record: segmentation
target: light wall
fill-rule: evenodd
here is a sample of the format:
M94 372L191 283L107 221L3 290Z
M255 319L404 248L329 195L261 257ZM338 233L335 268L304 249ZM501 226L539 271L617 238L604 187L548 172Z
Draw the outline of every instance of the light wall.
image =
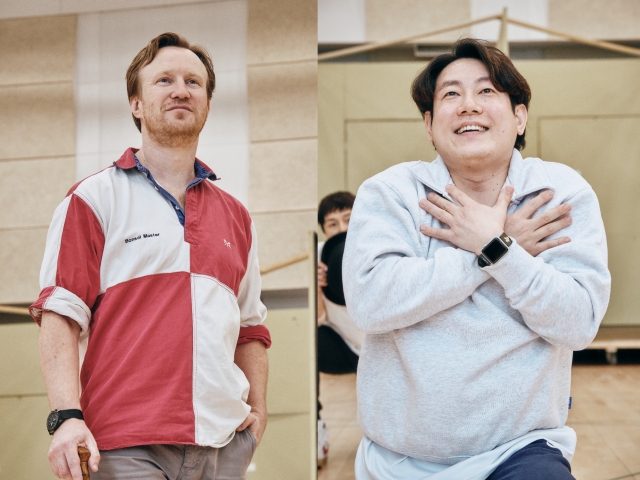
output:
M75 121L73 97L73 85L76 21L75 16L63 16L50 19L43 18L0 20L0 90L3 100L0 106L0 124L3 128L0 149L0 303L27 303L36 299L39 292L38 278L47 229L54 209L74 182L75 174Z
M614 0L605 2L598 0L372 0L351 0L343 2L332 0L320 0L321 28L320 43L356 43L382 41L433 31L484 17L501 13L503 8L507 6L510 17L538 25L591 38L615 40L631 40L640 38L638 27L640 20L640 3L635 0ZM493 41L497 40L500 26L498 21L494 21L427 38L427 42L452 42L465 34ZM555 40L545 34L510 25L508 31L508 36L511 41ZM353 35L354 26L360 31L364 22L364 35Z
M637 294L640 283L640 220L635 205L640 203L640 107L640 61L635 59L616 60L562 60L520 61L514 63L531 85L532 97L523 155L567 164L578 170L593 187L598 196L607 234L612 285L611 302L603 324L611 326L640 325L640 298ZM397 163L415 160L432 161L436 154L428 140L420 114L410 98L409 87L414 77L425 64L421 62L395 62L391 63L321 64L319 72L319 196L345 187L355 192L365 179Z
M317 5L315 0L248 0L247 70L249 125L249 182L248 207L257 229L259 259L262 268L309 251L309 231L314 230L317 192ZM316 421L315 372L315 323L309 309L270 310L267 320L274 342L270 352L270 377L267 395L269 422L263 441L254 457L256 470L247 474L248 480L310 479L316 477L315 425ZM309 260L263 275L263 290L307 289L311 281Z
M248 206L257 227L261 267L271 265L307 251L307 232L316 228L317 164L317 7L316 1L282 0L249 0L249 19L247 55L247 67L249 102L250 172ZM302 262L263 276L263 290L308 288L308 262Z

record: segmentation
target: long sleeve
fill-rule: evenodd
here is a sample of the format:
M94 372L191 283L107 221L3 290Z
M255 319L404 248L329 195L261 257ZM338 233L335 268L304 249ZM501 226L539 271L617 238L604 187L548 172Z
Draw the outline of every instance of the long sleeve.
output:
M413 201L404 198L387 183L374 177L363 184L358 191L350 222L343 262L343 280L347 307L350 315L360 329L369 333L383 333L413 325L464 301L489 277L487 273L475 267L476 256L472 253L445 244L436 250L433 258L427 258L429 243L439 241L425 236L419 230L414 218L419 218L421 223L440 227L439 223L419 207L417 195Z
M530 255L516 243L498 263L485 269L503 288L511 307L519 311L528 327L551 344L573 350L585 349L594 338L608 305L611 285L611 278L607 266L607 246L605 233L596 196L591 188L585 188L563 201L572 205L572 225L559 233L571 237L570 243L547 250L536 257Z

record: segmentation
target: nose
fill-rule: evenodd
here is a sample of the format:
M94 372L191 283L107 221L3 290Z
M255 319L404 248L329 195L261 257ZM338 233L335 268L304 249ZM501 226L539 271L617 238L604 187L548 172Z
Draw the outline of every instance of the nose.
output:
M173 85L174 87L171 95L173 99L174 98L178 98L182 99L191 97L185 81L182 79L178 79L180 80L175 81Z
M482 113L482 107L478 101L476 95L470 93L466 93L462 95L462 100L459 106L458 111L458 115L469 114L473 114Z

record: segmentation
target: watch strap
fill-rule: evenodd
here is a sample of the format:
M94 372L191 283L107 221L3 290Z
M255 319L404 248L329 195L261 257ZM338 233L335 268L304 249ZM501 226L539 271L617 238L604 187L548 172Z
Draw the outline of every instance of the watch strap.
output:
M59 425L64 421L68 419L74 418L82 420L84 420L84 417L82 411L78 409L66 409L68 410L63 410L59 411L59 416L58 425Z
M509 247L511 246L513 242L511 238L505 233L503 232L499 237L505 244L508 248Z
M485 258L482 254L479 256L478 257L478 265L482 268L483 268L490 265L490 264Z

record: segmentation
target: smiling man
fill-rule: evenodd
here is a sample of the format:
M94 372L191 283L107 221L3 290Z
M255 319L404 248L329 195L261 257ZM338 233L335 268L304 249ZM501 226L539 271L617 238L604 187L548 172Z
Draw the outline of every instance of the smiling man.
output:
M200 133L206 121L215 84L213 67L207 51L172 32L155 37L134 59L125 75L133 120L143 136L141 149L129 149L110 167L76 184L55 212L49 232L40 280L42 292L30 311L41 327L39 342L42 369L52 410L46 425L52 438L49 454L50 467L58 478L81 480L77 446L88 447L93 479L242 479L265 429L268 331L262 324L267 312L260 300L260 282L255 229L247 211L238 201L214 185L217 176L195 156Z
M356 461L357 479L382 479L572 479L569 462L577 444L574 430L564 425L571 405L570 382L572 351L585 348L595 336L608 304L610 289L605 232L596 195L586 181L565 165L522 157L530 93L528 84L502 52L477 40L463 39L454 46L453 53L437 56L415 80L411 91L439 156L432 163L414 162L399 164L366 181L359 190L352 213L344 256L343 277L347 308L353 320L366 333L358 366L358 417L364 434Z

